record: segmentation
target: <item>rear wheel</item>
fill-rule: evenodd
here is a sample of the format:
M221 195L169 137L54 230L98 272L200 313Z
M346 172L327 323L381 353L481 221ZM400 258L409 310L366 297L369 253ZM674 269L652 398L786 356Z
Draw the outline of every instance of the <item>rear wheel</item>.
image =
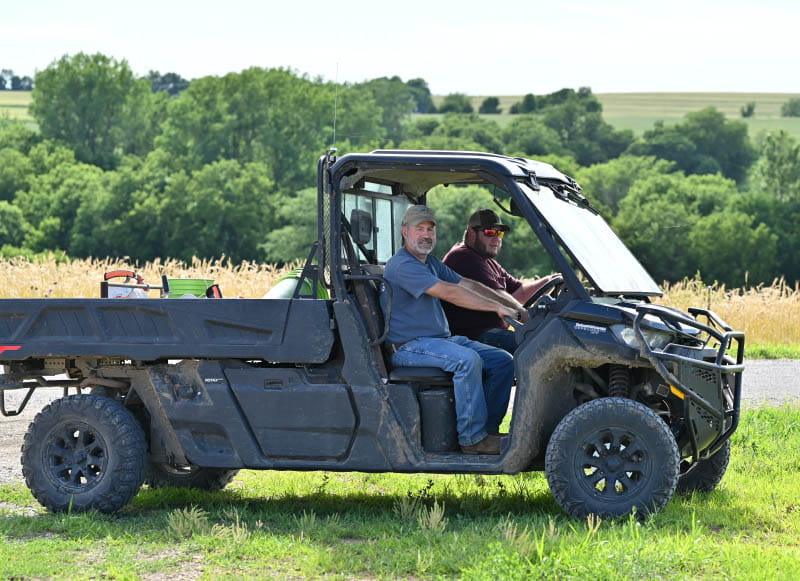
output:
M151 462L148 467L145 483L154 488L169 487L192 488L204 490L222 490L230 483L239 471L226 469L191 466L183 467L176 467L169 464Z
M562 509L571 516L582 517L592 514L604 517L616 517L628 514L635 510L640 516L656 512L665 506L675 491L678 479L679 455L675 439L665 422L654 412L640 403L624 398L602 398L583 404L566 415L557 426L548 443L545 462L546 476L552 492Z
M677 487L677 492L684 494L688 494L694 491L705 492L710 492L719 484L725 473L730 459L731 447L730 440L727 440L724 444L715 454L704 460L699 461L689 472L680 476ZM689 467L689 463L681 463L681 470Z
M115 512L130 502L139 490L143 481L147 454L147 446L143 430L130 411L117 401L102 396L85 394L66 397L52 402L36 415L25 436L22 448L22 471L27 485L33 495L42 505L55 512L96 510L106 513Z

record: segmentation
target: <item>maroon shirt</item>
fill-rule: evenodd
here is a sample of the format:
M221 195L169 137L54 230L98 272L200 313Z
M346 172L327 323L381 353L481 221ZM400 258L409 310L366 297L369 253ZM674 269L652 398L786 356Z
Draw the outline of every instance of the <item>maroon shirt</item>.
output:
M507 291L510 295L522 286L522 281L513 277L494 259L483 257L474 250L462 243L456 243L445 256L443 262L456 272L464 277L477 281L493 289ZM478 311L462 308L446 301L442 301L452 334L465 336L471 339L475 339L489 329L505 327L496 313L487 311Z

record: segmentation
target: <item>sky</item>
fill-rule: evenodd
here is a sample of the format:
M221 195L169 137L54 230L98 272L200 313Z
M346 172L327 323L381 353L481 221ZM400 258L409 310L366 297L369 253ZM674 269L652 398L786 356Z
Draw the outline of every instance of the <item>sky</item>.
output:
M151 71L174 72L189 80L210 75L220 76L252 67L287 68L311 78L353 83L385 76L426 79L432 94L465 93L472 96L543 94L566 88L590 87L594 93L637 92L731 92L800 93L799 56L800 1L794 0L509 0L502 2L466 0L330 0L135 0L9 0L0 7L0 68L31 77L65 55L100 53L126 63L140 77Z

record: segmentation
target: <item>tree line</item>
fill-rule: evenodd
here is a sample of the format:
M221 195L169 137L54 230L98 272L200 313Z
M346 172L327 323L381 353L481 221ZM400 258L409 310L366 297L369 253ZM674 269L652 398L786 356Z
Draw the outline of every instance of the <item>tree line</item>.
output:
M220 77L210 76L188 82L177 74L153 72L138 79L124 60L82 53L63 57L35 75L30 111L38 129L10 119L0 120L0 253L8 256L57 251L72 257L117 256L142 261L163 257L183 259L227 257L233 261L285 262L305 257L315 234L313 209L317 158L332 144L342 153L380 148L476 150L542 159L571 175L657 280L676 280L697 275L733 286L771 282L776 276L800 281L800 232L800 145L785 132L765 133L751 139L743 121L728 119L713 107L692 113L671 126L658 123L638 138L603 121L601 104L587 87L542 95L527 94L517 105L516 115L505 126L473 112L446 112L437 116L415 116L411 113L431 111L433 99L424 79L377 78L360 83L338 85L285 69L252 68ZM442 218L442 254L461 233L465 219L489 194L477 188L453 188L430 196ZM507 268L522 275L540 272L548 266L533 259L522 239L509 236L502 255Z

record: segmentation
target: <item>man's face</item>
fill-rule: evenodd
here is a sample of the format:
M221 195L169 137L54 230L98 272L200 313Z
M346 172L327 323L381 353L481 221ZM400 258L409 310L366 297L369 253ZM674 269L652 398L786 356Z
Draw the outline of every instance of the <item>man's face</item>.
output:
M491 237L484 234L483 228L478 230L471 230L474 234L474 238L472 246L476 252L485 257L495 258L500 252L502 245L502 238L497 235Z
M427 221L414 226L403 226L401 230L404 238L406 248L419 259L424 261L434 248L436 241L436 227L432 222Z

